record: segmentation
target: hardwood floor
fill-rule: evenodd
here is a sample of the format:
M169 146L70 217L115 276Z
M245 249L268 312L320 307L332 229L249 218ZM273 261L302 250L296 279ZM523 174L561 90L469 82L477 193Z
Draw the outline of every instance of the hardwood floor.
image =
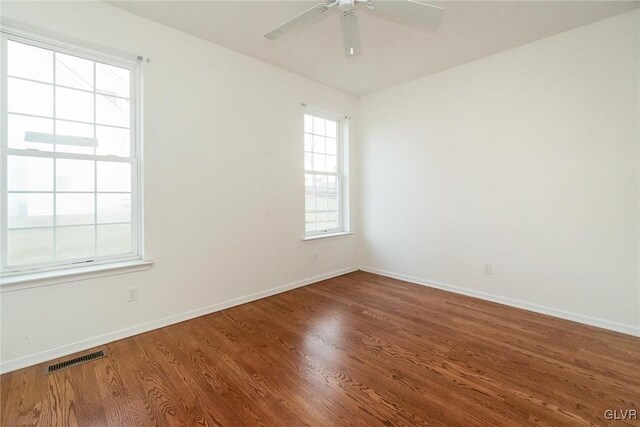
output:
M606 421L604 411L640 410L640 339L363 272L353 273L102 346L108 350L108 357L46 376L44 364L2 375L1 384L2 426L29 425L131 426L176 425L230 426L437 425L457 426L576 425L640 425L640 420Z

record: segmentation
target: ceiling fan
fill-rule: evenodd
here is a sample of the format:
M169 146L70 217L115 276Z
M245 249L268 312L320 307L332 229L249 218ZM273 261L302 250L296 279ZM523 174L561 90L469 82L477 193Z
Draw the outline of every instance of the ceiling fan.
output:
M438 28L442 21L444 9L440 7L413 0L334 0L326 3L320 3L292 18L265 34L264 37L270 40L275 40L291 30L318 17L325 15L332 7L337 7L340 12L341 24L345 52L348 57L358 55L361 51L360 39L357 15L355 9L357 5L364 4L367 8L381 13L381 18L385 15L390 19L399 18L403 23L416 24L421 28L427 30L434 30Z

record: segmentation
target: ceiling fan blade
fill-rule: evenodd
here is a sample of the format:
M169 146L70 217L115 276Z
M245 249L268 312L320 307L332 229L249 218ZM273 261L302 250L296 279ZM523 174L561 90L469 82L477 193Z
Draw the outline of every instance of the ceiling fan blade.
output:
M290 19L274 29L265 34L264 37L270 40L275 40L287 32L315 18L324 14L335 3L320 3Z
M343 13L341 19L341 23L345 52L348 57L357 56L361 51L360 38L357 14L352 10Z
M442 7L431 5L413 0L373 0L370 7L374 10L380 12L399 18L401 23L407 22L416 25L423 30L434 31L438 29L442 22L444 11Z

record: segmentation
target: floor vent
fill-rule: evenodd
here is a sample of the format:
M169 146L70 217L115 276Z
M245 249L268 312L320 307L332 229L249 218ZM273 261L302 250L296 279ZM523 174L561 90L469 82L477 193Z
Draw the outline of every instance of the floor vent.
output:
M105 352L101 350L72 359L52 365L48 366L47 371L48 374L67 368L89 362L106 356Z

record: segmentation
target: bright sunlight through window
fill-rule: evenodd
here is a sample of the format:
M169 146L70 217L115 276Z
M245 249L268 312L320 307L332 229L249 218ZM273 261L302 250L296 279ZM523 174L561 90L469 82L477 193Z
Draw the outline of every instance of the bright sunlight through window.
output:
M105 59L6 34L1 41L7 68L3 68L2 155L2 271L12 273L135 258L138 254L138 190L134 95L136 64Z
M304 114L304 152L305 174L305 235L310 236L334 233L343 231L342 208L341 198L342 192L341 124L338 120Z

